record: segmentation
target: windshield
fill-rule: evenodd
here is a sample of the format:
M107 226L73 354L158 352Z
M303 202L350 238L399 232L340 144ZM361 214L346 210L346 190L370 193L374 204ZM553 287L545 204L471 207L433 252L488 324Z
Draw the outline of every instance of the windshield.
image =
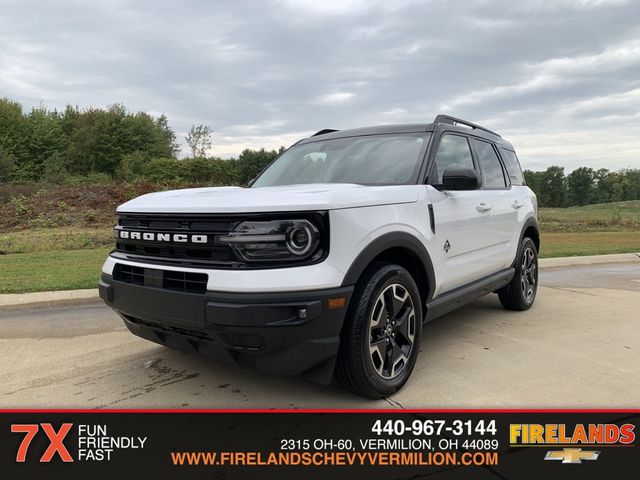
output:
M257 187L317 183L352 183L368 185L397 185L410 183L416 174L430 134L423 133L411 134L377 135L326 140L291 147L285 152L260 175L252 187Z

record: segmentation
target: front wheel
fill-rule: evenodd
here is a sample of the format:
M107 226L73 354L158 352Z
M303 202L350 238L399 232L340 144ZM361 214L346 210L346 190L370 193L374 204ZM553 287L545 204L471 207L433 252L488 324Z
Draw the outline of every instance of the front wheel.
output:
M538 266L537 249L534 242L531 238L525 237L521 243L517 257L514 277L510 283L498 291L499 300L504 307L511 310L526 310L530 308L536 298L538 283Z
M385 263L376 263L365 272L356 286L343 331L337 367L337 376L345 387L357 394L372 398L383 398L398 391L406 382L414 368L418 353L422 326L422 311L419 293L415 282L407 270L398 265Z

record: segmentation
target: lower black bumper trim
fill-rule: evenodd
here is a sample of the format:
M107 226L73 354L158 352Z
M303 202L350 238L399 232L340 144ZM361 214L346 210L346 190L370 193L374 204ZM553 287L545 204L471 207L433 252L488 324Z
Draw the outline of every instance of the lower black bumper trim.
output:
M328 362L332 366L338 351L341 331L353 287L342 287L333 289L297 292L258 293L228 293L208 291L204 294L185 293L114 281L111 276L103 274L99 283L100 297L120 315L131 332L143 338L177 349L236 363L280 375L295 375L311 371ZM328 305L328 298L347 297L344 307L331 310ZM327 384L330 378L315 378Z

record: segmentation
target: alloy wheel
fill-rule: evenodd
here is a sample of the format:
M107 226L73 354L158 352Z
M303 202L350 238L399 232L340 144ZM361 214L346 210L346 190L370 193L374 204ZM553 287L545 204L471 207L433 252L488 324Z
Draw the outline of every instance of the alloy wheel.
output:
M527 247L523 253L523 256L520 275L521 277L521 288L523 297L527 302L531 302L535 294L537 279L537 267L535 259L535 254L531 247Z
M406 288L399 284L391 284L382 291L376 301L372 310L369 326L369 356L373 366L379 376L387 380L396 378L408 364L413 349L416 329L416 320L413 300Z

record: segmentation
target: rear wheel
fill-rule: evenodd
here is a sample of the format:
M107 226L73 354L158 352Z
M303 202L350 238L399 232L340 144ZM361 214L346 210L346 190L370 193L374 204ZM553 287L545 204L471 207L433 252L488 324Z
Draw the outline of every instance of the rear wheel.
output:
M498 291L498 295L501 303L507 309L520 311L529 309L536 298L538 282L538 266L537 249L532 239L526 236L522 241L520 246L516 263L515 274L512 280L509 284Z
M422 323L422 312L419 293L415 282L407 270L398 265L385 263L376 263L365 272L356 286L343 331L337 367L337 375L344 386L355 393L371 398L383 398L399 390L406 382L414 367L418 353Z

